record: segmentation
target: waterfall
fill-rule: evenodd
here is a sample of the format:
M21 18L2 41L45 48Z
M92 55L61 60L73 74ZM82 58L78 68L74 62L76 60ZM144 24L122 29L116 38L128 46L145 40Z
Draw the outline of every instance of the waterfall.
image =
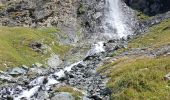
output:
M122 9L122 1L120 0L106 0L106 7L107 9L105 14L106 14L105 22L104 23L105 35L111 38L118 38L127 37L130 33L130 32L126 24L126 19L125 21L126 13L125 15Z
M99 74L93 76L94 72L93 70L97 67L97 63L101 60L101 55L97 55L100 57L95 57L94 60L89 61L85 62L85 59L89 57L91 57L97 54L99 54L103 52L105 52L108 50L105 50L105 42L103 41L98 42L93 45L93 46L87 53L84 59L79 61L63 68L60 68L56 70L54 70L55 72L47 74L40 76L35 77L35 79L29 81L29 84L25 86L23 85L18 84L18 86L16 87L8 87L3 90L4 89L0 89L0 99L5 94L10 94L14 99L15 100L19 100L25 98L29 100L37 95L36 93L41 89L44 91L48 92L50 89L50 88L54 88L54 86L59 84L62 83L61 79L64 78L68 77L68 75L67 74L72 72L73 71L74 71L73 76L74 74L78 76L78 75L82 76L79 78L86 77L83 75L89 74L85 71L91 71L88 77L86 78L90 77L89 78L88 80L83 79L82 79L79 81L75 81L75 83L78 82L77 84L79 84L79 82L86 82L86 80L87 80L88 84L97 85L92 82L89 82L89 80L90 79L93 80L93 77L97 77L98 75ZM131 33L127 24L125 23L128 21L122 9L122 4L121 0L106 0L106 8L107 8L105 12L106 17L105 18L104 23L102 23L105 31L104 36L111 38L120 38L118 39L125 37L125 38ZM7 79L11 80L14 78L11 76L7 76L6 75ZM80 69L82 68L80 67L86 67L81 72L77 70ZM97 87L101 86L100 89L103 85L102 81L101 83L96 83L99 84ZM94 83L95 81L97 82L101 82L98 80L94 80ZM100 35L96 35L96 37L100 37ZM83 64L88 64L84 66ZM72 79L73 81L73 77L71 75ZM68 78L66 82L70 79ZM7 93L6 90L9 90Z

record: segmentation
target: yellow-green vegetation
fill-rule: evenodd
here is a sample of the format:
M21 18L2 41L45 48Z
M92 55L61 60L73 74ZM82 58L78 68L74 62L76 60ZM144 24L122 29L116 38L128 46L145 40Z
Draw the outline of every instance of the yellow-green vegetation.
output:
M169 92L170 90L170 81L165 81L163 77L169 72L170 72L170 56L168 57L150 58L146 57L130 58L124 58L110 64L103 68L112 67L111 71L107 73L104 73L111 77L111 78L108 84L108 87L112 88L113 92L112 97L112 99L121 100L169 100L170 96Z
M143 21L148 20L150 17L151 19L151 17L139 11L138 11L136 15L137 15L138 20Z
M104 65L99 69L98 70L99 72L107 75L110 79L107 85L109 87L113 90L112 97L113 100L169 100L170 96L169 92L170 90L170 81L164 80L164 76L170 72L170 57L169 55L165 56L161 56L154 58L143 56L135 56L131 57L129 54L129 56L125 56L120 58L116 61ZM133 48L145 48L149 50L153 50L159 48L160 48L165 45L169 45L170 43L170 19L165 21L161 23L150 28L150 31L148 32L144 35L140 36L135 39L131 40L127 49L119 50L117 54L114 55L117 55L126 50L129 50Z
M165 45L170 44L170 19L165 21L164 21L161 23L150 28L150 31L144 35L140 36L135 39L131 41L130 40L129 47L130 48L137 48L150 47L154 48L159 47L163 45Z
M4 4L0 4L0 11L4 9L5 7L5 5Z
M36 62L44 63L50 55L53 52L60 55L60 56L64 56L65 53L68 52L68 51L70 47L66 45L63 45L59 44L57 40L58 40L57 35L55 34L58 30L54 28L43 28L35 29L31 28L15 27L0 27L0 70L5 70L6 67L14 67L19 66L23 64L28 65L30 65ZM45 54L43 54L39 52L35 52L29 45L33 42L37 42L37 41L42 43L50 47L51 49Z
M81 96L84 95L79 91L75 90L71 87L67 86L63 87L61 87L56 89L56 92L66 92L70 93L74 96L76 100L81 100Z

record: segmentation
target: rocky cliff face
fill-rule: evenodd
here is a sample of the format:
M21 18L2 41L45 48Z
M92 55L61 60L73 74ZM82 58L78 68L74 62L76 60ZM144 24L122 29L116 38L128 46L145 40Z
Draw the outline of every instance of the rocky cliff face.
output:
M0 17L0 21L1 25L6 26L15 26L34 27L53 27L51 26L57 27L63 31L64 33L68 33L68 37L70 37L70 41L74 41L74 39L76 31L76 2L77 4L76 0L33 0L18 0L14 1L10 0L1 0Z
M0 99L6 100L7 99L13 99L17 100L24 99L43 100L48 99L56 100L60 98L65 98L65 100L68 100L68 98L75 99L69 94L65 93L61 93L58 89L60 87L68 87L66 86L74 87L73 90L66 88L66 90L71 90L65 92L76 91L81 92L81 96L79 96L79 99L88 100L109 100L112 93L118 92L129 85L123 83L130 83L123 80L121 84L119 80L119 84L114 88L116 89L108 88L106 86L108 79L105 75L101 74L97 71L98 67L102 65L106 65L108 66L103 66L104 70L103 71L111 73L110 67L106 69L105 68L116 64L114 63L118 58L113 58L114 53L120 49L127 48L125 50L134 48L128 48L127 41L131 37L130 35L127 39L121 38L109 40L104 38L102 42L99 39L96 44L91 40L87 40L90 38L95 40L94 36L102 38L98 33L105 33L105 27L113 33L122 33L114 31L117 29L118 30L120 24L117 24L120 19L118 18L123 16L123 20L121 24L126 24L127 29L129 26L132 31L128 31L131 35L135 35L133 33L143 32L148 27L161 22L162 20L170 18L170 13L166 13L140 23L136 19L134 11L126 5L123 1L115 0L114 2L110 0L42 0L18 0L12 1L8 0L1 0L1 8L0 23L5 26L13 26L36 27L57 27L67 33L69 37L70 41L75 42L78 35L83 37L84 41L81 40L70 52L67 59L62 60L62 64L61 65L58 56L52 56L52 61L50 58L49 64L54 68L42 68L42 65L38 63L29 68L27 66L23 66L20 68L16 68L10 69L5 72L0 72L0 83L7 83L6 85L2 84L0 86ZM131 51L125 52L120 56L134 55L138 54L144 56L142 55L152 56L152 57L169 52L169 47L164 48L159 50L154 51L150 51L145 48L137 48ZM149 38L144 39L140 41L148 43L147 40L153 44L166 42L162 44L169 44L168 38L169 34L165 35L165 38L160 38L162 35L157 34L158 37L154 36ZM116 16L115 20L113 21L114 25L110 24L105 20L109 17L115 17ZM31 47L36 50L38 46L41 49L42 44L38 43L32 43ZM111 16L106 14L111 10L108 8L114 5L118 7L116 7L111 9L112 10L119 9L112 12ZM160 32L169 31L169 26L166 25ZM125 0L128 5L132 7L133 0ZM92 45L89 43L94 43L92 47L89 51L82 48L88 49L90 48L89 44ZM58 64L54 63L53 59L58 60ZM69 63L75 62L74 59L81 61L71 64ZM83 32L86 34L75 34L78 32ZM118 16L112 14L117 14L122 13L122 15ZM136 1L138 5L138 3L148 1ZM153 12L157 8L157 6L153 8ZM127 74L124 74L124 76L126 79ZM85 56L79 58L79 55ZM102 61L107 60L106 63ZM107 20L112 22L112 20ZM55 44L52 42L53 46ZM60 46L59 48L63 50ZM112 82L111 85L115 83ZM110 2L110 5L107 3ZM156 30L156 32L160 30ZM83 49L81 53L81 49ZM128 73L132 71L130 70ZM124 73L124 71L120 72ZM136 81L136 77L134 80ZM113 79L114 81L117 79ZM150 7L146 8L149 9ZM151 14L152 12L148 13ZM137 41L133 42L136 43Z
M61 2L60 0L25 0L9 1L4 0L2 3L1 12L1 21L2 25L19 26L33 26L31 27L40 26L47 26L47 27L52 25L55 26L60 26L64 23L67 26L74 25L73 22L75 22L74 18L76 18L75 7L75 1L69 0L65 0Z
M16 26L35 27L39 27L43 26L48 27L55 26L63 30L67 33L69 33L70 37L75 37L75 33L81 32L88 33L102 33L104 32L104 28L102 24L104 23L104 19L107 17L105 13L108 11L107 0L54 0L14 0L16 1L8 0L0 0L1 5L0 8L0 21L1 25L8 26ZM131 16L126 19L133 18L134 18L133 11L129 10L128 6L143 12L148 15L154 15L160 13L166 12L166 11L170 10L170 3L166 0L123 0L126 4L122 3L122 8L126 15ZM136 28L137 24L133 26L132 22L127 24ZM135 19L130 19L131 21L135 21ZM86 38L88 34L85 34Z
M92 37L93 32L94 33L104 33L106 28L110 30L112 26L109 26L105 19L108 17L106 13L108 13L109 7L107 4L109 2L106 0L63 0L65 1L57 0L19 0L13 1L1 0L1 4L2 4L0 11L0 21L1 25L6 26L14 26L35 27L50 27L54 26L57 27L62 30L66 33L68 33L68 37L69 37L71 41L77 41L77 38L75 38L77 34L75 33L81 33L83 32L85 34L81 34L81 37L85 37L87 38ZM128 15L127 19L129 20L129 17L131 21L125 23L131 26L136 27L133 22L135 21L133 11L128 8L125 3L122 2L122 9L126 15Z

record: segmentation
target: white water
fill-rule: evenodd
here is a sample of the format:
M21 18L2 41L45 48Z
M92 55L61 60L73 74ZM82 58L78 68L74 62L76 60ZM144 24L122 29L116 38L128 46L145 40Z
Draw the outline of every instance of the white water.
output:
M104 42L102 41L95 43L93 46L88 52L86 56L86 57L96 54L103 52L105 52L104 46Z
M17 95L15 94L14 93L15 97L14 95L14 100L20 100L21 98L25 98L29 100L30 100L33 95L38 92L39 89L43 84L45 85L46 90L50 89L51 85L57 84L61 83L57 80L63 77L65 77L65 71L70 72L72 68L80 63L84 62L83 61L79 61L79 62L74 63L69 66L65 67L65 68L58 71L54 73L47 76L40 76L36 78L29 83L29 86L33 87L30 89L21 89L22 91L21 93ZM92 51L90 52L94 54L98 53L103 52L105 51L103 45L104 42L99 42L95 44L94 45L90 51ZM47 79L47 83L45 83L45 84L42 82L46 79ZM55 76L56 78L53 77Z
M36 86L30 89L31 90L26 90L21 93L21 95L13 99L16 100L21 100L23 97L29 100L30 100L30 97L34 95L38 90L40 86Z
M120 38L127 37L128 36L130 32L129 33L128 28L126 24L125 23L125 18L123 17L126 17L121 8L122 7L121 4L121 0L107 0L107 5L105 6L109 7L109 11L107 13L107 17L105 21L105 35L109 36L110 38L117 37L115 38ZM114 30L110 30L107 26L108 24L110 28L111 26L113 29Z
M14 100L19 100L24 97L25 98L29 100L30 100L30 99L38 90L41 86L42 84L43 86L43 82L45 79L45 77L48 81L45 85L47 91L49 89L51 85L57 84L61 83L57 80L65 76L65 72L64 74L65 71L70 72L72 68L73 67L82 62L83 61L79 61L79 62L74 63L69 66L64 68L65 69L61 69L61 70L54 73L55 74L50 74L48 77L44 76L40 76L36 78L29 83L29 86L34 86L30 89L24 90L16 97L14 97ZM57 78L56 80L53 76L56 76Z
M124 18L122 10L120 8L120 1L122 0L107 0L107 6L109 6L109 10L107 20L106 18L106 23L108 23L117 31L111 31L113 32L107 31L107 30L110 30L106 28L106 32L106 33L104 34L110 36L108 37L113 37L117 36L119 38L125 37L130 34L127 34L131 32L127 31L127 27L125 23L124 22ZM15 97L14 100L19 100L24 97L28 99L28 100L36 93L43 83L43 82L45 78L49 81L45 84L45 86L47 90L49 89L51 85L57 84L61 83L57 80L60 78L65 76L65 71L70 72L72 68L73 67L78 64L82 62L83 61L81 61L76 63L69 65L71 66L65 67L65 68L58 71L53 74L50 74L50 75L46 77L47 76L42 76L38 77L32 81L30 82L29 86L33 86L31 87L33 88L24 90L17 96L19 97ZM104 46L104 42L99 42L95 44L94 45L89 51L85 57L90 56L98 53L105 52ZM54 76L58 77L56 78L52 77Z

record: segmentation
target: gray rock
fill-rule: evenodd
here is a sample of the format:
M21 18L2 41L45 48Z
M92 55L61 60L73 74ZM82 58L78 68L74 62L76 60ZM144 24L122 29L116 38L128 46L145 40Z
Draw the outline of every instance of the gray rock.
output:
M18 68L14 68L7 71L8 74L13 76L18 75L26 74L27 72L28 71L22 68L16 67Z
M51 67L56 67L62 63L62 62L59 57L58 55L52 54L52 56L48 59L47 64Z
M102 12L97 12L92 16L97 19L98 18L102 16Z
M1 73L0 74L0 80L11 81L12 81L13 77L7 74Z
M47 100L49 97L48 93L46 92L48 91L39 91L37 96L37 100Z
M59 92L61 93L56 93L55 96L52 97L51 100L75 100L75 99L70 93L64 92Z
M168 74L164 76L165 81L166 80L170 80L170 73L168 73Z

